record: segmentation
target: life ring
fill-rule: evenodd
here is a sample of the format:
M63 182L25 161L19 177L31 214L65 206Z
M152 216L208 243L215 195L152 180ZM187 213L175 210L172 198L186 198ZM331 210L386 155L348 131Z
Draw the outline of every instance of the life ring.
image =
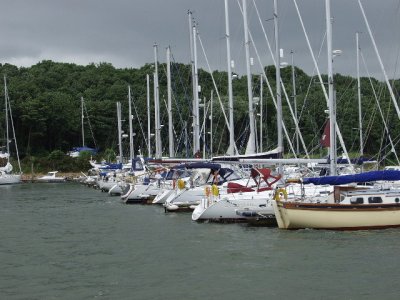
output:
M209 197L211 193L211 189L210 186L206 186L205 189L205 193L206 197Z
M214 196L218 196L219 194L219 189L217 185L213 184L211 188L212 193Z
M178 184L178 189L179 189L181 190L185 188L185 183L182 179L178 179L177 186Z
M277 190L274 196L274 200L279 201L283 200L287 200L288 197L286 189L282 188L281 188Z

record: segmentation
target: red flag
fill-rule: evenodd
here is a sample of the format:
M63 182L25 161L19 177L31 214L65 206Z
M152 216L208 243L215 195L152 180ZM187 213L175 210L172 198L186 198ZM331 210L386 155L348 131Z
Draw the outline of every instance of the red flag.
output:
M324 131L322 137L321 136L320 142L321 146L326 148L329 147L330 147L330 123L328 118L324 126Z

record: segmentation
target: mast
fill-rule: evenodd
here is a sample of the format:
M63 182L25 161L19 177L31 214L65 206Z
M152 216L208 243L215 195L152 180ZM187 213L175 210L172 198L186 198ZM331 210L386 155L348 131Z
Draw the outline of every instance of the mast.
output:
M280 53L278 19L278 7L277 0L274 0L274 16L275 38L275 57L276 67L275 65L276 73L276 89L277 111L277 127L278 151L283 153L283 145L282 122L282 101L280 75ZM281 163L279 167L281 173Z
M119 102L117 102L117 114L118 132L118 137L119 155L119 162L122 163L123 163L122 143L122 136L121 119L121 103Z
M330 0L325 0L326 10L327 41L328 72L328 102L329 110L330 132L330 146L329 150L330 168L330 175L336 175L336 156L337 158L336 149L336 126L335 128L336 120L336 101L334 93L333 70L333 64L332 41L332 22L330 10Z
M203 141L203 159L207 158L206 157L206 110L207 106L206 97L204 97L204 101L202 105L203 105L203 129L202 133Z
M196 109L196 101L197 87L195 75L196 71L195 70L194 47L194 39L193 34L195 31L193 30L192 19L192 13L189 9L188 14L189 33L190 51L190 56L192 75L192 92L193 96L192 103L192 116L193 120L192 124L193 138L193 155L197 152L196 137L195 131L196 115L195 113Z
M250 133L248 142L246 150L246 154L255 154L255 125L254 118L253 101L252 86L252 82L250 66L250 50L249 44L250 44L248 31L247 10L247 0L242 0L243 11L244 31L245 43L246 65L248 92L249 117L250 129Z
M129 134L130 152L130 161L131 163L134 157L133 137L133 131L132 120L133 118L131 104L132 100L131 99L131 88L132 87L128 86L128 98L129 106L128 105L129 112Z
M84 128L84 100L82 96L81 98L81 124L82 130L81 128L82 132L82 147L86 146L85 145L85 141Z
M155 158L161 158L162 154L161 135L160 117L159 100L159 93L158 72L158 47L156 43L155 43L153 47L154 47L155 72L154 75L154 85L155 93L154 97L155 103L155 134L156 154Z
M294 52L292 49L291 53L292 63L291 62L292 72L292 78L293 94L292 94L294 106L295 122L298 123L297 101L296 88L295 70L294 61ZM295 132L296 146L296 154L299 155L299 137L297 129Z
M214 91L212 88L210 98L210 132L210 157L214 156L213 155L213 95Z
M5 100L5 119L6 137L6 152L9 156L10 154L10 149L9 142L10 144L9 136L9 132L8 113L8 93L6 80L6 76L4 74L4 82ZM9 161L9 157L8 155L8 159Z
M147 131L147 138L148 146L147 144L148 152L148 157L151 157L151 125L150 106L150 79L149 74L146 74L147 92L147 118L148 122Z
M230 140L228 151L228 155L235 155L234 127L233 104L233 95L232 80L231 59L230 40L229 17L229 13L228 0L225 0L225 18L226 36L227 58L228 85L229 110L229 121L230 125L229 132L229 142Z
M195 24L193 27L193 42L194 64L194 76L195 82L194 80L195 85L194 94L194 129L193 133L194 137L194 152L197 153L200 149L200 131L199 104L199 100L198 96L199 90L198 73L197 52L197 29Z
M8 158L7 158L9 163L10 159L10 150L9 143L10 145L9 133L9 129L8 118L10 118L11 126L13 134L14 144L15 142L15 148L18 164L20 174L22 174L21 163L20 161L18 148L17 141L15 133L15 128L14 126L12 113L10 101L9 99L7 86L6 81L6 77L4 74L4 81L5 101L5 109L6 129L6 136L7 140L6 143Z
M362 121L362 117L361 98L361 91L359 63L359 53L360 49L359 44L359 34L360 33L356 32L356 46L357 50L356 54L357 62L357 84L358 104L359 124L359 129L360 149L360 158L363 157L363 138Z
M259 142L259 152L263 152L263 75L261 72L260 77L260 126L259 131L260 129L259 137L260 141Z
M175 156L174 154L174 150L173 129L172 108L172 103L171 82L171 71L170 67L171 63L170 61L171 59L170 46L167 47L167 52L166 56L167 60L167 85L168 105L168 118L169 146L169 157L171 158Z

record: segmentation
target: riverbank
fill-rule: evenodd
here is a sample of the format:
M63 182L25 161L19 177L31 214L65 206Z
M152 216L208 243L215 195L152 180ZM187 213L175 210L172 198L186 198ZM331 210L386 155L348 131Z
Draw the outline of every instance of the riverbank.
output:
M48 173L29 173L27 174L22 174L21 181L24 182L37 182L38 178L39 178L47 174ZM72 181L76 178L83 176L83 173L79 172L58 172L57 175L57 177L65 177L66 179L66 181Z

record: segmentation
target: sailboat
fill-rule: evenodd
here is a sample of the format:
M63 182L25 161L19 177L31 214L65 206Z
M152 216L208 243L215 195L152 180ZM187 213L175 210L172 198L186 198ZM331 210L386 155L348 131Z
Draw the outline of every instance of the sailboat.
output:
M67 153L69 154L68 155L74 158L79 157L80 153L84 151L87 151L94 155L97 154L97 149L92 148L85 146L85 140L84 121L84 117L85 119L84 113L86 109L85 108L84 99L85 98L81 97L81 120L82 140L82 146L80 147L73 147L71 151ZM90 126L90 122L89 120L89 124Z
M6 77L4 75L4 82L5 104L5 118L6 140L6 147L5 145L6 150L0 153L0 185L9 184L15 184L21 182L21 170L19 158L18 154L18 150L14 127L12 117L12 113L8 95L7 85L6 81ZM9 121L11 124L13 135L13 139L15 143L16 154L18 159L18 163L20 172L19 174L12 174L13 167L10 162L10 143L11 141L9 137Z
M279 228L288 229L313 228L318 229L338 229L343 230L378 229L392 227L400 227L400 189L392 185L388 187L386 183L400 180L400 171L394 170L375 171L343 176L335 176L336 167L335 126L335 100L333 96L333 85L331 31L330 0L326 0L327 43L328 47L328 71L330 126L330 176L315 178L303 178L301 184L330 184L333 188L333 192L315 197L305 197L301 196L296 200L288 200L286 188L277 189L273 203L276 218ZM360 186L361 183L373 182L374 186Z

